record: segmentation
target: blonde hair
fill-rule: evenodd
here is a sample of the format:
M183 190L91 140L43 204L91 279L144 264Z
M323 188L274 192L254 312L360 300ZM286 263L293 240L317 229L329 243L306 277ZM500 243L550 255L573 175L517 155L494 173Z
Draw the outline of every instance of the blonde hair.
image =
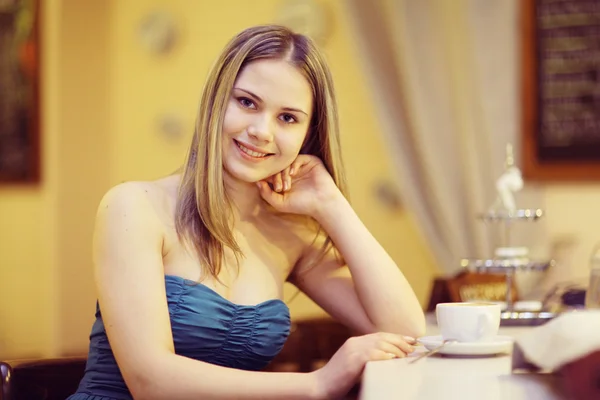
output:
M243 254L234 237L232 222L232 204L227 194L223 179L222 152L222 129L225 112L237 76L246 65L258 60L271 59L282 59L297 67L304 75L312 88L314 101L313 114L306 139L300 153L314 155L320 158L342 193L347 195L340 146L337 108L332 78L324 58L310 38L293 32L286 27L271 25L250 27L241 32L228 43L212 68L205 85L198 110L195 129L185 164L182 168L182 175L175 212L175 225L178 236L195 250L200 259L203 277L209 275L217 279L223 262L225 247L231 248L238 261ZM332 244L328 236L323 249L323 255Z

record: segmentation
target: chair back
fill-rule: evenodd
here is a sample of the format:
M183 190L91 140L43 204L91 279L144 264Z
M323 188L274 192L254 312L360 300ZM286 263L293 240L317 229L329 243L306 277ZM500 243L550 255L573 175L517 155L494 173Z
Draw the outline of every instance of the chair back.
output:
M1 381L0 386L0 400L64 400L75 392L84 374L86 362L86 357L74 357L72 358L41 359L0 362Z

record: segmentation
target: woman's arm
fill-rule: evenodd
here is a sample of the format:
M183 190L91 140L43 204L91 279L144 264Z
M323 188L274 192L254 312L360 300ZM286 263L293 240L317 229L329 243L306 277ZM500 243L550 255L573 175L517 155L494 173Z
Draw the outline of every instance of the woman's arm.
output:
M395 332L416 338L425 334L425 317L421 306L412 288L396 264L363 224L348 202L340 193L318 207L314 217L331 238L347 265L341 265L333 252L328 253L317 265L311 265L323 242L317 241L311 245L307 254L299 264L291 280L295 284L318 304L333 316L361 333L377 331Z
M423 311L413 290L396 264L363 224L341 192L320 159L316 156L300 154L289 167L263 181L257 183L262 198L280 212L306 215L316 220L332 239L348 266L341 266L332 252L313 266L315 254L319 252L319 240L314 241L314 234L306 240L308 249L296 265L289 279L333 316L362 333L377 331L391 332L418 337L425 333L425 319ZM275 182L274 189L266 181Z
M162 259L163 231L148 194L153 188L142 183L126 183L114 187L104 196L98 209L93 245L95 277L103 319L112 350L127 386L135 399L282 399L310 399L316 397L317 385L314 374L251 372L226 368L175 355L165 290L164 273Z

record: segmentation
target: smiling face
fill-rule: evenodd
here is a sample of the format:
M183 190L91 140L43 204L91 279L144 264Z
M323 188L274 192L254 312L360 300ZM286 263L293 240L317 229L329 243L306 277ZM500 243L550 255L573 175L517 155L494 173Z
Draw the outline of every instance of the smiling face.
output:
M309 129L313 108L313 98L310 84L298 69L286 61L278 59L267 59L253 62L244 67L236 79L225 113L223 125L223 165L225 174L230 178L249 183L264 179L281 171L290 165L298 155Z
M199 105L194 132L182 174L178 192L175 225L178 235L192 243L202 263L202 270L217 280L226 248L232 250L236 256L243 256L236 241L236 237L230 224L232 208L240 198L248 203L256 202L259 192L249 184L266 178L284 169L294 161L301 148L303 153L319 157L341 192L346 193L341 153L336 100L332 77L324 57L310 38L278 25L261 25L246 29L233 37L223 50L209 72ZM330 244L322 247L322 256L331 248ZM231 184L237 185L240 191L231 190Z

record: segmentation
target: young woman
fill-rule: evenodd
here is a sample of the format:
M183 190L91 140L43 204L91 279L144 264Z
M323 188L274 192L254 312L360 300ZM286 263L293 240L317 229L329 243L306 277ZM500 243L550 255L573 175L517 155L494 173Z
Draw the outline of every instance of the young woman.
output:
M239 33L226 47L208 77L199 108L194 136L185 164L178 173L154 181L123 183L109 190L99 204L94 239L94 266L99 297L85 377L71 400L120 399L327 399L342 396L353 386L367 361L403 357L412 350L413 338L424 333L424 315L414 293L398 267L360 221L346 199L334 91L330 73L324 59L310 39L278 26L257 26ZM362 335L348 340L325 367L310 373L282 373L260 372L283 347L290 328L289 309L281 299L284 281L292 282L333 316Z

